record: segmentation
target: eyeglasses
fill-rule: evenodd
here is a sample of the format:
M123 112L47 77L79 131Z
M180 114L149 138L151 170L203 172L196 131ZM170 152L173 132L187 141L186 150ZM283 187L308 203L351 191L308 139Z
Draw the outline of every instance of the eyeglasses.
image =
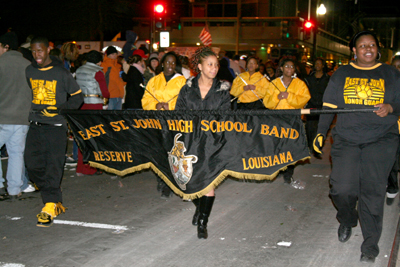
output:
M289 68L293 69L296 67L293 65L285 65L284 68Z

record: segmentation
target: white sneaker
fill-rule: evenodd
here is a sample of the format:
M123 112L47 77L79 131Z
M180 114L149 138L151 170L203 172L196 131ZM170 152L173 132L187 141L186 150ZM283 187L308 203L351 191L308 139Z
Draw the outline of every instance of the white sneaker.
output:
M75 166L77 165L77 161L76 161L71 157L67 156L66 158L65 165L71 166Z
M35 187L29 184L27 188L25 190L21 190L23 191L21 192L28 193L36 191Z

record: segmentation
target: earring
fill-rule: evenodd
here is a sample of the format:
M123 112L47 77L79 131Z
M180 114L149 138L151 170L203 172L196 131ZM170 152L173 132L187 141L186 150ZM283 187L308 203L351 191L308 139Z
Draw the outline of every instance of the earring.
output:
M357 56L355 54L354 56L354 60L357 60Z
M379 56L377 59L378 60L382 59L381 58L381 54L382 53L378 52Z

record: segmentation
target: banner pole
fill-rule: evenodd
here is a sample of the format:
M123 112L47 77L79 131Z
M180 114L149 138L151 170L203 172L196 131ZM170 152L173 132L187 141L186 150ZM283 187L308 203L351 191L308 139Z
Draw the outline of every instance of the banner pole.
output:
M330 114L349 113L365 113L372 112L380 109L378 108L380 107L373 107L373 108L353 109L301 109L300 112L303 115L311 115Z
M171 111L162 111L164 112L168 112L172 114L191 114L193 113L199 116L210 114L225 114L248 115L260 116L277 115L313 115L328 114L351 113L370 113L375 111L379 109L378 107L370 107L372 108L352 109L298 109L276 110L236 110L238 111L230 110L225 110L221 111L217 110L211 110L181 111L177 110ZM84 110L72 110L62 109L58 111L60 115L93 115L112 114L116 115L121 114L139 114L148 113L159 112L161 111L149 110ZM32 110L31 113L40 113L42 110Z

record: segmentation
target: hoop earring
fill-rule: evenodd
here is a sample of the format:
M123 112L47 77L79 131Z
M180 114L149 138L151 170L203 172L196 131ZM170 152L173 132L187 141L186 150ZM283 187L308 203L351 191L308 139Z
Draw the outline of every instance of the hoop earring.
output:
M354 60L357 60L357 56L355 54L354 56Z
M381 54L382 53L378 52L379 56L377 59L378 60L382 59L381 58Z

